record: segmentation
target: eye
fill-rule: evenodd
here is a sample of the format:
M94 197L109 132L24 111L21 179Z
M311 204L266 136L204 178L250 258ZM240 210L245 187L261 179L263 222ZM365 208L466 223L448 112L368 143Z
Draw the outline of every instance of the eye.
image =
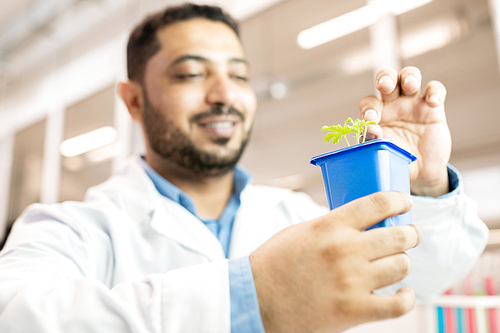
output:
M204 78L206 75L203 73L187 73L183 74L179 74L175 75L176 79L183 80L193 79L198 78Z
M232 78L239 81L248 82L249 80L250 79L246 76L236 75L232 75L231 78Z

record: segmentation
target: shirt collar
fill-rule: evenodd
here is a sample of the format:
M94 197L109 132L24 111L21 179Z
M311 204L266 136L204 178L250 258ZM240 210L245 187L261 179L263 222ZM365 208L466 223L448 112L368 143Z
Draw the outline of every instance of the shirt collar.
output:
M193 214L197 216L196 208L194 202L189 195L188 195L164 178L158 173L146 162L144 158L139 158L140 163L152 181L159 193L163 196L168 198L181 205ZM237 164L234 169L233 195L239 200L240 194L244 189L252 180L252 176L248 170Z

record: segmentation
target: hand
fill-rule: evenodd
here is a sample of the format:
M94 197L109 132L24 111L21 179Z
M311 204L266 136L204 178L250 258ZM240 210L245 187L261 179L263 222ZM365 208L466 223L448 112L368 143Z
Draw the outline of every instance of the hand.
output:
M387 138L409 151L417 157L417 161L410 164L410 186L413 194L437 197L449 192L447 165L451 152L451 136L446 120L444 105L446 90L443 84L437 81L432 81L428 83L421 97L421 73L417 67L405 67L399 74L394 70L381 70L376 77L376 87L380 93L381 99L374 96L365 97L360 104L360 112L363 119L376 121L378 125L370 125L368 131L368 138Z
M404 278L410 271L410 259L404 252L420 243L421 233L417 227L410 225L362 230L386 218L409 211L412 206L411 196L402 192L379 192L350 202L315 220L288 227L274 236L250 255L250 259L262 318L266 332L340 332L348 328L365 322L396 317L408 312L414 306L415 296L412 289L405 287L401 289L394 295L376 295L371 291L394 283Z

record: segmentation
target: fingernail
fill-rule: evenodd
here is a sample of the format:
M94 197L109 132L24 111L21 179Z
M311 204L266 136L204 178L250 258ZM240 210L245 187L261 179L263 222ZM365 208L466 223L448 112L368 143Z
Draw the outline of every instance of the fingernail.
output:
M405 78L404 83L404 84L411 83L418 83L418 79L413 75L409 75Z
M408 198L411 203L412 205L413 203L413 198L411 194L406 193Z
M415 246L415 247L420 244L421 241L423 237L423 234L420 228L419 227L412 224L414 227L417 233L418 239L417 237L417 242Z
M372 109L370 109L365 112L364 117L365 120L376 120L378 117L378 115L376 111Z
M370 133L366 133L366 141L368 141L376 139L376 136L374 134Z
M436 104L440 103L440 97L436 94L434 94L429 96L428 101L433 103Z
M380 84L393 84L393 81L390 76L386 75L385 75L381 77L378 82Z

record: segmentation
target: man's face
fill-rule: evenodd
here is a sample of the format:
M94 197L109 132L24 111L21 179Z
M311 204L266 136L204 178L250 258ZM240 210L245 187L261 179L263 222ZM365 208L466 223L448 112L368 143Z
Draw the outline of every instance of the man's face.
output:
M193 19L186 21L175 23L160 30L157 35L162 49L150 59L146 67L144 82L144 124L150 147L159 157L170 161L181 167L205 176L217 176L227 173L235 165L243 150L253 123L256 106L256 97L248 83L249 70L241 43L235 33L224 23L201 19Z

